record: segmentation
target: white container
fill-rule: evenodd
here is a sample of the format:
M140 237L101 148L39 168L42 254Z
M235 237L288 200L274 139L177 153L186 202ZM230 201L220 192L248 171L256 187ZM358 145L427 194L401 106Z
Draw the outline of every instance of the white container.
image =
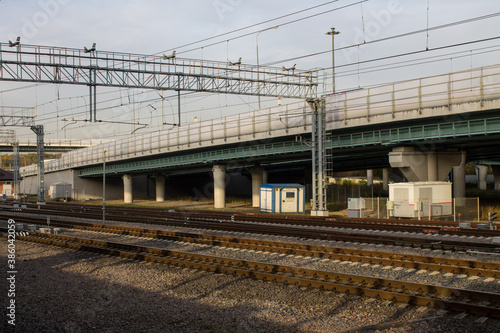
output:
M305 207L304 186L299 184L265 184L260 186L260 212L279 213L305 213Z
M423 217L443 216L452 214L452 184L448 182L410 182L408 183L397 183L389 184L389 203L390 201L393 209L389 212L390 216L397 217L418 218Z

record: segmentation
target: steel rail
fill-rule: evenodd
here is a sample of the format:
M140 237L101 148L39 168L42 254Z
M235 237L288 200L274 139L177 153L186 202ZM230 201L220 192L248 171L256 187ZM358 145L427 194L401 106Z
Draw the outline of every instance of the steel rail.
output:
M50 221L53 226L82 230L150 238L161 239L199 244L268 252L307 257L383 265L388 266L421 269L473 276L500 278L500 264L492 262L483 262L471 260L462 260L429 256L409 255L375 251L368 251L345 248L309 245L284 242L270 241L236 237L218 236L180 232L100 224L57 221ZM45 219L37 219L27 218L15 219L19 222L24 222L45 225Z
M132 215L159 217L164 217L201 218L205 220L209 219L229 221L233 217L238 221L261 222L308 226L313 226L338 227L355 229L405 231L412 232L421 232L425 230L438 232L442 234L476 236L491 237L500 236L500 230L468 229L460 229L457 222L451 221L406 220L390 219L360 218L334 217L317 217L290 215L280 216L265 214L243 213L211 212L188 211L174 212L170 212L164 209L155 209L107 206L110 214L131 216ZM56 204L52 203L44 209L67 210L69 207L73 212L75 209L84 213L89 212L101 212L101 207L88 205L64 204ZM470 227L476 227L478 223L473 221ZM37 208L37 204L28 204L29 207Z
M176 218L166 218L142 216L115 216L111 217L108 214L109 220L131 223L143 223L157 225L173 226L203 229L274 235L314 239L320 239L334 241L355 242L401 246L406 246L439 250L465 251L478 251L496 253L500 253L500 247L496 245L492 244L472 242L467 242L456 240L439 240L427 238L409 237L398 235L362 234L350 231L348 232L340 232L336 230L315 229L304 227L297 227L274 225L268 224L264 225L255 223L242 222L203 220L188 218L184 219ZM79 218L98 219L102 219L102 213L63 212L51 211L48 213L40 209L36 214L47 214L55 216L75 217ZM12 216L12 213L0 213L0 215L7 216Z
M164 263L175 266L199 269L236 276L242 276L260 280L284 283L315 289L327 290L361 296L407 303L409 304L472 313L496 318L500 318L500 294L483 292L387 279L325 271L316 270L251 261L203 255L193 253L176 251L82 238L44 234L36 234L27 236L15 236L20 240L92 252L137 260Z

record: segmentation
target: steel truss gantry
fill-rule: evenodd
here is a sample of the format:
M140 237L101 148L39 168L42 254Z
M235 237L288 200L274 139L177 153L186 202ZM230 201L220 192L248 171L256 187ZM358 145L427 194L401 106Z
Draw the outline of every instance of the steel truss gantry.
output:
M30 107L6 107L2 106L0 109L0 126L15 126L30 127L33 132L37 135L37 163L38 185L38 203L45 203L44 178L44 134L43 125L35 125L34 118L34 108ZM2 140L13 145L14 155L14 190L17 196L19 192L19 185L20 181L19 172L19 145L15 137L14 131L0 131L0 140Z
M20 45L11 48L8 43L0 43L0 80L88 85L91 89L97 86L107 86L164 90L177 90L277 97L288 98L316 98L318 83L318 72L308 71L278 67L257 66L248 64L168 57L103 51L95 50L90 52L80 49L31 45Z
M11 130L0 130L0 142L5 143L8 145L12 145L13 150L14 178L14 188L13 190L15 198L18 199L20 190L19 189L20 178L19 175L19 165L20 167L19 158L19 143L16 138L15 131Z
M5 126L14 126L29 127L35 124L34 117L35 119L35 108L31 107L16 107L0 106L0 127Z

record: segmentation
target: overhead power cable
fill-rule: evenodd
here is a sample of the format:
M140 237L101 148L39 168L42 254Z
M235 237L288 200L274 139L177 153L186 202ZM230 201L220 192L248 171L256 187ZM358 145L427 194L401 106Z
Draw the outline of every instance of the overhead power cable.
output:
M336 47L335 51L339 51L361 46L377 43L390 40L409 36L422 33L427 31L427 29L420 29L414 31L408 32L401 34L395 35L361 43L346 46L337 48ZM480 16L473 18L468 19L445 24L429 28L428 31L447 28L476 21L487 19L495 17L500 16L500 12L496 12L491 14ZM269 62L264 64L268 66L295 60L316 56L329 53L333 51L331 50L322 51L296 57ZM331 67L327 68L324 69L331 69Z
M154 55L160 54L164 52L169 52L178 49L197 44L214 39L252 28L261 25L268 23L298 14L318 8L338 1L340 0L330 1L325 3L314 6L301 10L280 16L270 19L254 24L227 32L210 37L206 38L193 42L188 43L177 47L168 49L160 52L155 53Z
M332 12L347 8L367 1L369 0L362 0L357 2L339 7L319 13L310 15L305 17L279 24L280 26L284 26L308 19L312 18ZM200 49L209 47L228 42L229 41L238 39L259 33L261 31L254 31L249 33L248 33L231 38L227 40L224 40L205 45L187 50L179 52L178 54L186 53ZM174 48L162 52L168 52L176 48ZM156 55L162 53L161 51L155 54Z

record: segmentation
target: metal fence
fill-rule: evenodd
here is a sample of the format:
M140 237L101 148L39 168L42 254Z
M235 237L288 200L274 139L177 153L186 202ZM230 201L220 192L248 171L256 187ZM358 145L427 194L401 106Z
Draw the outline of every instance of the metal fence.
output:
M382 185L376 184L373 186L369 186L362 184L329 184L327 191L328 209L333 212L343 211L348 209L348 198L360 198L364 199L364 206L363 213L364 217L375 218L388 218L387 200L388 202L387 191L383 190ZM479 197L472 197L468 198L457 198L453 199L452 213L450 215L436 216L431 216L431 220L441 220L461 222L484 222L484 214L481 210ZM422 213L421 220L428 220L430 215Z
M473 198L456 198L453 200L454 206L453 221L462 222L480 222L480 201L478 196Z

